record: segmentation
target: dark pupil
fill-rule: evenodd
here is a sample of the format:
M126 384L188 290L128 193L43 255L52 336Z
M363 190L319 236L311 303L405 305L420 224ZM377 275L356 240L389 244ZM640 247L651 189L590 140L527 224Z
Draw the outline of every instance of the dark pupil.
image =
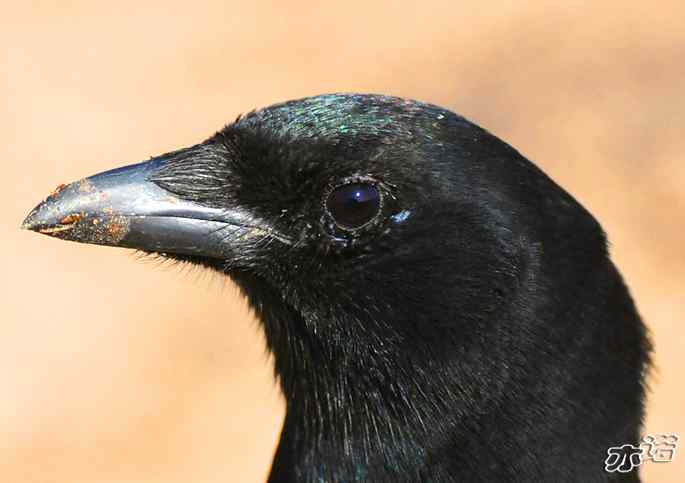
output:
M342 228L347 229L351 229L358 228L372 220L379 211L380 203L380 196L378 191L375 186L365 183L352 183L335 188L327 199L327 208L337 224Z

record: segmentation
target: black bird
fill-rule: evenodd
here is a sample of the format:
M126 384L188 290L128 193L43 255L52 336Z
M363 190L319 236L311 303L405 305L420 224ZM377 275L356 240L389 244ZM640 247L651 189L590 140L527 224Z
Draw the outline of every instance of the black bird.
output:
M23 227L66 240L132 248L209 267L229 276L242 290L261 321L287 403L287 413L269 482L574 482L640 481L637 473L606 472L604 466L608 447L639 443L650 344L623 279L609 257L602 227L579 203L512 147L456 114L433 105L386 96L336 94L296 100L249 113L200 144L61 187L28 216Z

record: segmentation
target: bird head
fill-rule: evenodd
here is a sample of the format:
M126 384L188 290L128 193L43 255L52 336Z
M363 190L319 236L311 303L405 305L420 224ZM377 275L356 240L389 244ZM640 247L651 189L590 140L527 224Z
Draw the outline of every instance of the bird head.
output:
M397 463L395 471L416 471L408 464L408 453L424 451L436 426L445 434L488 427L482 418L524 387L534 387L536 396L545 401L546 391L534 377L559 380L559 366L581 357L594 336L598 348L617 342L619 335L607 335L588 311L603 313L593 297L626 292L607 257L603 232L595 220L568 194L510 146L460 116L436 106L392 97L368 95L325 95L275 105L243 116L200 144L156 157L146 162L96 175L60 188L30 213L23 227L66 240L131 248L209 267L231 277L240 286L262 322L290 408L283 437L297 448L309 441L322 454L346 448L355 469L368 459L374 435L392 434L395 445L383 453ZM621 377L643 364L642 334L636 322L632 342L623 347L626 362L596 360ZM567 378L590 377L585 365L581 374L569 374ZM639 404L639 396L625 404Z
M529 257L531 235L520 220L537 214L516 196L524 190L516 184L531 174L542 179L514 150L464 119L439 107L384 96L328 95L280 104L246 115L198 145L156 157L147 162L99 174L64 187L36 208L25 221L24 227L66 240L132 248L204 265L234 277L259 307L259 292L268 293L297 315L301 328L326 339L335 332L383 330L378 343L410 338L413 345L429 339L431 346L445 336L463 338L470 324L488 318L516 289ZM453 320L431 319L437 310L444 314L447 304Z

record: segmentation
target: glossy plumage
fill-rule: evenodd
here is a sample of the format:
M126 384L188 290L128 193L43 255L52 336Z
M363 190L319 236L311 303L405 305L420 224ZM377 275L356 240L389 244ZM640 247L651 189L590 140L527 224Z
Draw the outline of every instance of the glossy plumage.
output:
M240 286L262 322L287 404L287 414L269 482L573 482L638 481L637 474L609 474L603 470L608 447L637 441L643 415L644 379L649 349L644 328L619 273L609 259L604 233L595 219L567 193L509 145L461 117L439 107L392 97L365 95L326 95L280 104L248 114L199 145L159 157L153 173L140 178L150 192L161 189L190 210L154 212L164 224L164 239L173 242L171 220L186 219L193 210L207 209L206 223L222 223L212 234L212 249L186 242L176 250L166 241L165 256L191 261L225 273ZM382 196L378 216L355 231L339 225L325 203L333 188L347 182L370 183ZM114 244L152 251L161 251L135 223L148 223L145 217L134 217L128 234ZM47 209L39 207L26 222L29 229L47 230ZM51 234L79 241L94 241L75 230ZM84 220L97 215L97 208L87 208Z

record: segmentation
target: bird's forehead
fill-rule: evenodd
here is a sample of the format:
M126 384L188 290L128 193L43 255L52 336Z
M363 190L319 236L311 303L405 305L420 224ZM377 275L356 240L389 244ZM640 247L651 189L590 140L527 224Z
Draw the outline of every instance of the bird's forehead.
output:
M261 128L288 138L301 139L335 139L361 137L396 137L408 136L426 128L428 121L445 119L455 115L439 107L401 98L377 95L347 94L332 94L301 99L271 106L255 112L243 119L243 123Z

